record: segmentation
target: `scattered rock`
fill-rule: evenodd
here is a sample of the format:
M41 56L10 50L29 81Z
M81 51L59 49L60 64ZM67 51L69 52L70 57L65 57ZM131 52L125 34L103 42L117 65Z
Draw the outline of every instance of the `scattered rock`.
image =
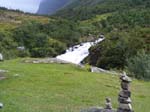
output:
M0 80L2 80L6 78L4 74L5 73L9 71L5 70L0 70Z
M63 64L67 64L68 62L58 59L54 58L46 58L44 59L28 59L23 62L28 63L34 63L35 64L44 63L48 64L49 63L56 63Z
M6 78L5 76L1 76L0 74L0 80L2 80Z
M0 73L5 73L9 71L6 70L1 70L0 68Z

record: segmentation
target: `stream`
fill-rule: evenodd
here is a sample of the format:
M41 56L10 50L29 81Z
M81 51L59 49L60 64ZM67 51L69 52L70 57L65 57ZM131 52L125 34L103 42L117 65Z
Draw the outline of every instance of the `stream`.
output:
M82 60L88 56L89 54L89 48L98 43L104 40L104 38L100 38L94 42L89 42L81 43L80 45L76 45L72 47L71 47L68 49L67 49L65 53L57 56L56 58L60 60L61 60L75 64L80 64Z

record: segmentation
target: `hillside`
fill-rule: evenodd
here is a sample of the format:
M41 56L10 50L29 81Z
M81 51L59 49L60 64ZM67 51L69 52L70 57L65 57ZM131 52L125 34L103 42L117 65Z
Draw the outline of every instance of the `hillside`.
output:
M106 38L105 41L94 47L90 49L90 54L88 58L87 59L90 64L103 68L108 69L114 68L123 69L127 66L128 66L127 60L137 55L137 53L142 51L143 49L147 55L148 54L150 53L150 40L149 42L150 36L149 34L150 32L149 28L150 24L150 18L149 13L150 13L148 8L144 8L142 9L136 9L128 10L120 12L117 12L108 16L105 20L97 21L95 21L92 25L95 29L99 29L99 31L100 32L104 34ZM94 30L97 31L98 31L98 30Z
M39 9L38 8L37 14L46 15L50 15L54 13L58 10L62 8L67 4L68 4L69 0L63 0L59 1L55 0L42 0L40 4Z
M4 55L5 59L8 59L16 57L32 56L33 57L51 57L55 56L64 52L68 46L70 46L79 42L80 37L80 33L78 32L77 25L74 23L68 20L56 18L57 17L53 18L47 17L34 15L21 12L20 11L8 10L4 8L0 8L0 26L1 24L0 31L0 40L1 38L0 47L0 52ZM17 50L17 46L18 47L21 46L25 47L24 51Z
M4 8L0 8L0 23L1 25L0 30L6 30L4 31L11 29L16 28L16 27L21 25L25 22L30 21L36 21L42 23L47 23L49 19L48 17L44 17L30 14L28 14L18 11L12 10L8 10Z
M92 35L96 36L100 34L104 34L106 38L103 42L97 45L92 47L89 51L90 52L89 56L85 59L84 63L86 63L106 69L119 69L128 71L135 77L141 79L146 78L144 79L149 79L150 59L148 58L150 54L150 17L150 4L149 0L76 0L71 4L56 13L55 16L58 16L79 22L79 28L81 32L85 35ZM139 66L146 66L143 68Z
M119 11L123 10L127 10L137 8L150 7L149 4L150 6L149 0L74 0L74 2L73 2L65 7L65 8L57 12L56 15L59 16L70 19L77 20L85 20L95 16L95 15L107 13Z
M9 71L6 76L7 78L4 80L0 80L0 101L4 103L4 108L0 111L5 112L38 112L36 111L45 112L78 112L82 109L91 107L96 106L105 106L105 98L108 97L112 98L112 103L114 108L117 108L118 104L117 99L118 93L120 90L120 82L118 76L107 74L99 74L87 72L86 70L77 67L73 65L55 64L39 64L23 63L22 59L13 60L7 61L0 63L0 69L4 69ZM150 88L150 82L139 81L134 79L131 85L132 94L133 106L135 112L149 112Z
M135 77L141 79L149 79L149 72L150 66L149 61L150 47L150 27L150 17L149 0L90 0L73 0L54 15L49 17L45 17L26 14L19 12L18 17L14 17L15 14L9 15L3 13L7 12L12 13L17 13L6 10L2 11L2 23L5 27L1 27L0 37L2 41L0 43L0 50L4 55L7 59L15 57L24 57L28 56L33 57L55 57L60 54L64 53L67 48L80 43L80 42L92 40L98 38L101 34L106 37L104 41L93 47L89 50L90 54L83 62L92 65L102 68L107 69L114 69L125 70L129 72ZM27 48L23 51L17 50L15 49L20 46ZM136 67L132 69L132 65L136 63ZM140 70L142 71L142 73L136 72ZM19 22L20 18L23 22ZM141 64L145 68L140 67ZM45 6L46 10L49 8ZM6 24L5 21L9 21ZM135 60L139 59L140 61ZM140 57L144 57L143 59Z

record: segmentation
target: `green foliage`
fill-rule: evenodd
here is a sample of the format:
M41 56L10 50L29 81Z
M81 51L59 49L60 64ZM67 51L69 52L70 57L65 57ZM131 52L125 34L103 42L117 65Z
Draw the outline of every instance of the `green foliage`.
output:
M146 54L143 50L142 52L138 52L136 56L132 57L127 60L127 68L130 73L131 73L133 77L140 79L150 80L150 54Z
M20 57L26 57L30 56L30 52L26 49L22 50L18 50L17 52L17 56Z
M36 37L36 39L34 43L31 44L35 44L31 47L33 48L29 48L32 50L30 50L32 58L33 57L53 57L57 56L57 55L62 53L64 52L66 48L65 44L62 43L62 42L49 38L47 35L43 34L37 34Z
M114 13L110 16L107 17L107 19L101 21L96 24L100 24L99 27L99 29L103 32L104 32L106 38L105 41L97 45L90 49L90 54L87 60L90 64L107 69L115 68L122 69L126 66L126 59L127 59L136 55L139 50L144 49L148 54L150 47L150 43L149 38L150 40L149 32L150 32L149 28L150 22L150 17L149 15L150 11L147 9L135 9L131 10L126 10L121 12L115 13Z
M90 49L90 54L87 60L90 64L95 65L102 68L109 69L114 68L123 69L125 67L126 63L126 59L127 59L132 56L136 55L137 51L145 48L145 45L142 39L139 38L141 37L132 37L132 34L129 35L128 33L120 32L121 33L115 32L113 32L106 36L108 36L103 42L95 46Z
M27 14L17 11L8 10L4 8L0 8L0 34L3 36L0 36L1 37L0 46L0 52L4 54L5 59L7 59L12 58L17 56L22 57L28 56L37 57L52 57L62 53L66 50L68 46L71 46L78 43L80 38L80 34L77 27L77 24L70 21L58 18L51 18L45 17L29 14ZM20 46L24 46L26 50L17 50L17 46L18 48Z
M70 46L75 44L79 41L80 37L80 32L79 34L77 28L76 24L75 24L70 21L60 19L59 21L59 19L54 21L53 20L46 24L42 24L38 22L33 21L29 21L25 23L19 27L14 30L13 34L15 39L19 44L21 46L25 46L29 51L31 56L34 57L53 57L64 52L65 51L67 47L65 46Z
M12 36L6 33L8 32L0 32L0 51L4 56L5 59L8 59L16 57L16 51L17 43L10 37Z
M74 22L62 19L58 19L54 21L51 21L47 24L43 25L43 29L42 31L46 33L51 37L53 37L53 38L63 42L67 44L69 46L70 46L78 42L80 37L80 34L77 27L77 23L76 25Z
M149 0L75 0L74 2L56 13L57 16L59 16L70 19L78 21L76 20L86 20L96 16L96 15L101 14L113 12L120 11L127 9L141 8L145 8L150 6L149 4L150 4Z

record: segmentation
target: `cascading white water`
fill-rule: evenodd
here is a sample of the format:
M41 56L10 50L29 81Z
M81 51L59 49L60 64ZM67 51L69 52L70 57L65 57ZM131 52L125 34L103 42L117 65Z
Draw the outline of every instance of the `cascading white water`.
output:
M77 45L72 47L65 51L67 52L63 54L56 57L57 59L72 63L76 64L80 64L83 59L89 55L89 51L88 51L91 46L96 44L102 41L103 39L104 41L104 38L100 38L94 42L90 42L82 43L81 45Z

